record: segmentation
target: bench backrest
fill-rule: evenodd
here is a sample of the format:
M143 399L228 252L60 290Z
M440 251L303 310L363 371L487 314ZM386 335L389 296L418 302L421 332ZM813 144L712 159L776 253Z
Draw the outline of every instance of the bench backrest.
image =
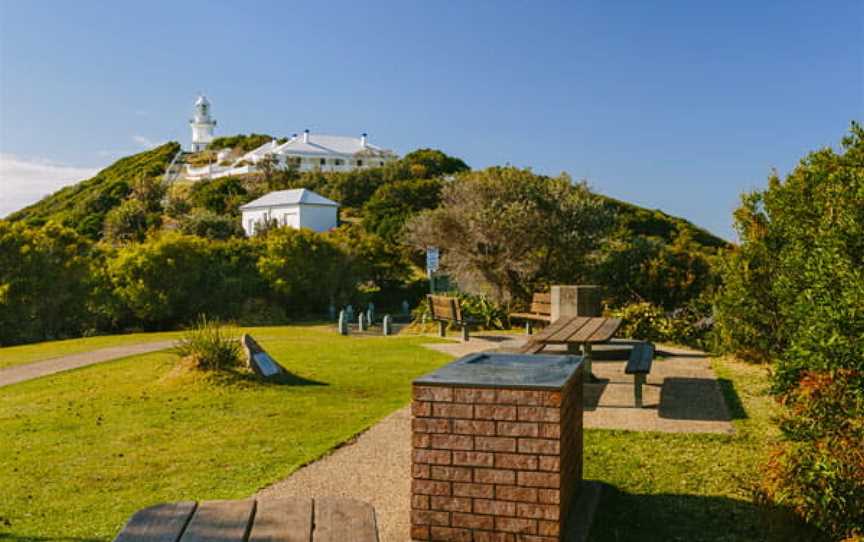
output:
M461 322L462 320L461 309L458 298L445 296L427 295L433 319L438 320L447 320Z
M543 315L551 315L551 293L534 293L533 295L530 312Z

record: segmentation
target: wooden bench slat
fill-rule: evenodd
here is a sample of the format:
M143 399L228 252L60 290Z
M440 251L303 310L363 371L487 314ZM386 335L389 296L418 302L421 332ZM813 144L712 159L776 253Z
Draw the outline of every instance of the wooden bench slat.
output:
M200 503L182 537L180 542L244 542L255 507L255 500L230 500L226 501L209 501Z
M606 318L604 322L600 328L596 330L591 339L592 342L605 342L611 339L621 326L622 322L620 319L614 318Z
M377 528L374 509L371 505L353 499L337 497L323 497L314 499L315 529L313 542L378 542Z
M511 318L526 319L545 322L551 322L551 316L543 314L533 313L510 313L509 315Z
M589 322L592 319L588 317L578 317L568 321L567 320L558 332L550 335L546 338L546 342L564 343L571 342L571 337Z
M572 342L582 343L591 341L596 331L605 323L605 319L599 318L592 318L570 336L569 341Z
M258 500L252 529L249 535L248 542L308 542L312 539L313 523L313 502L311 498L297 497Z
M193 500L174 503L162 504L143 509L135 513L115 539L114 542L178 542L197 505Z

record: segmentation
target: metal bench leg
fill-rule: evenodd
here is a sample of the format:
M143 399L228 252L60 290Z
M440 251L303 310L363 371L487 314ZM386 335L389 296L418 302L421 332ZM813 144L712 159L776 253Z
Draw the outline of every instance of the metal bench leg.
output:
M528 335L532 335L533 333L533 325L531 321L527 319L525 326L526 334Z
M439 336L442 337L446 337L447 322L443 321L439 321L441 320L438 321L439 327Z
M468 342L469 340L469 328L467 325L463 325L462 328L462 341L464 342Z
M634 380L634 393L635 405L638 409L643 407L642 387L645 382L646 378L644 374L636 374Z

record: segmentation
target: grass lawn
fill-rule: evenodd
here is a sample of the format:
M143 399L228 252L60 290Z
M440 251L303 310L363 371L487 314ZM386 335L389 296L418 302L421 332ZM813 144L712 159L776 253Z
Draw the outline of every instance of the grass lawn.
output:
M302 385L264 385L243 378L223 379L205 378L176 370L176 355L166 352L137 356L9 386L0 392L0 540L111 540L131 512L150 504L169 500L242 498L296 470L408 402L411 380L450 360L448 356L418 346L435 340L428 337L340 337L321 327L256 328L255 337L288 369L304 380Z
M727 359L716 359L713 363L732 415L736 433L732 435L684 434L598 430L585 430L584 477L609 483L615 489L606 492L599 505L590 539L595 542L620 541L757 541L764 540L789 541L818 540L815 534L806 532L784 512L754 506L750 490L759 478L758 466L767 458L768 447L779 437L771 418L776 405L767 394L767 373L765 368Z
M178 338L182 334L179 332L165 332L161 333L140 333L99 336L46 342L0 348L0 368L24 364L103 348L160 341Z

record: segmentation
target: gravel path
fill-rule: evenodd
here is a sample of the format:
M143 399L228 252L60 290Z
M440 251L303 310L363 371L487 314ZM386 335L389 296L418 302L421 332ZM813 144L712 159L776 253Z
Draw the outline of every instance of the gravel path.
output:
M59 357L27 364L0 369L0 387L9 385L69 370L126 357L168 349L176 345L174 340L163 341L104 348L82 353Z

